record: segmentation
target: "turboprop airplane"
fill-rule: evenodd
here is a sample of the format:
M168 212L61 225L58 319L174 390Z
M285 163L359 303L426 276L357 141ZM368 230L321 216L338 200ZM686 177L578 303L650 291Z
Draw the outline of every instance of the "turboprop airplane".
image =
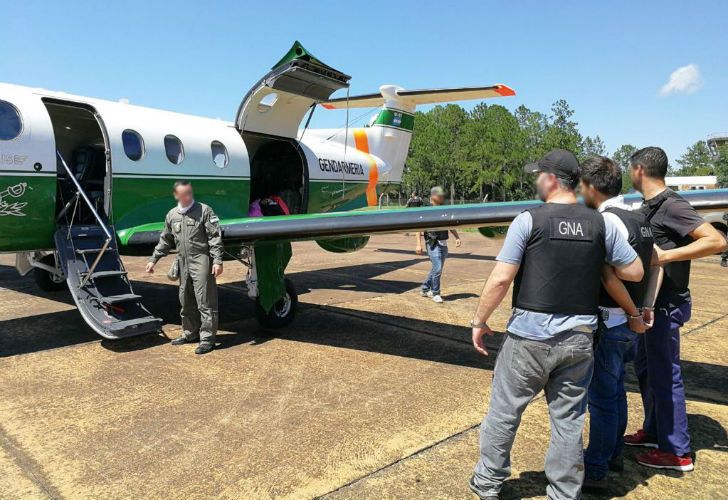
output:
M296 42L286 55L245 94L233 123L38 89L0 83L0 252L16 252L16 265L21 275L33 271L38 285L45 291L68 287L84 320L102 337L116 339L160 330L161 320L153 316L133 290L120 255L148 255L156 243L168 208L172 183L181 178L193 180L196 198L212 206L220 218L227 257L249 266L248 293L256 302L256 315L262 326L281 327L293 320L297 302L295 287L284 275L294 240L314 240L328 252L351 252L365 247L370 234L432 228L478 227L485 236L494 235L493 226L505 226L521 211L539 203L535 201L402 209L378 209L381 197L399 187L413 130L416 105L516 95L507 85L446 89L408 90L392 85L382 86L377 94L331 99L333 92L348 88L350 77L318 60ZM367 127L335 129L308 129L308 124L317 105L330 109L381 107ZM276 193L288 206L292 215L273 217L248 217L250 202ZM688 200L701 211L728 208L728 190L687 193Z

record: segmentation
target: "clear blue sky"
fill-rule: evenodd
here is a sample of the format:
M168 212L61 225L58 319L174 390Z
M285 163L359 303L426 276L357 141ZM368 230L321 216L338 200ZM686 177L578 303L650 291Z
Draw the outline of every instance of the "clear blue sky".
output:
M521 104L546 113L556 99L564 98L572 105L583 134L602 136L611 154L622 143L663 145L673 161L690 144L714 132L728 132L728 1L510 2L377 1L241 2L55 1L0 2L4 29L0 49L0 80L107 99L128 98L132 103L231 120L244 93L298 40L320 59L352 76L351 94L374 92L381 84L391 83L410 88L480 85L503 82L517 90L517 96L498 101L512 109ZM311 126L343 126L343 112L318 110ZM676 69L695 64L678 75L671 94L659 95Z

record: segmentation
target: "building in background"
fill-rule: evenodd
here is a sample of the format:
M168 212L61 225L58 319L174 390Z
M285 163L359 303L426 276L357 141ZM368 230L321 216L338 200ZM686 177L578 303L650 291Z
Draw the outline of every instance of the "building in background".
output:
M718 155L718 149L724 146L728 146L728 132L723 134L711 134L707 139L707 143L711 153L714 157Z
M713 175L707 176L669 176L665 178L666 185L672 189L678 191L695 190L714 189L718 187L717 177Z

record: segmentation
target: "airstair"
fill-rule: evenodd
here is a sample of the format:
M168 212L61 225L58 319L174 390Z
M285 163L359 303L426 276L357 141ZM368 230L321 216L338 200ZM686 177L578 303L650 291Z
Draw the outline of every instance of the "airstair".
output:
M140 295L135 294L119 254L113 226L107 225L77 180L61 155L57 153L61 164L75 187L75 191L58 216L56 233L54 237L59 261L75 303L84 320L95 332L107 339L117 339L160 331L162 320L152 315L142 304ZM82 209L90 215L83 219L77 217Z

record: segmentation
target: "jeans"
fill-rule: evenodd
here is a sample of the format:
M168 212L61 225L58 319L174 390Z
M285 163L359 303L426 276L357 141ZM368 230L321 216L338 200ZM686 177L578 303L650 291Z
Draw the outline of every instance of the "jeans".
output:
M586 407L587 388L592 375L593 361L592 334L568 330L546 340L531 340L509 333L499 351L494 372L489 410L481 425L480 440L480 459L475 468L473 483L483 497L500 492L502 484L511 474L510 454L523 411L540 390L544 390L549 411L551 426L551 437L544 468L548 481L547 494L549 499L576 499L580 497L584 475L582 434Z
M686 303L676 308L661 308L656 310L654 326L640 338L634 363L642 397L645 415L643 428L646 433L656 439L660 450L678 455L684 455L690 452L690 438L688 430L685 395L680 362L680 327L691 318L691 303Z
M588 405L590 416L589 440L585 455L586 476L598 481L607 475L609 462L621 455L623 447L623 438L627 422L627 401L624 387L625 365L634 359L639 335L629 329L627 322L612 328L603 330L594 355L594 371L588 392Z
M432 266L426 280L422 285L422 292L432 291L434 295L440 295L440 283L443 266L448 254L448 248L438 243L433 248L426 242L427 253L430 259Z

